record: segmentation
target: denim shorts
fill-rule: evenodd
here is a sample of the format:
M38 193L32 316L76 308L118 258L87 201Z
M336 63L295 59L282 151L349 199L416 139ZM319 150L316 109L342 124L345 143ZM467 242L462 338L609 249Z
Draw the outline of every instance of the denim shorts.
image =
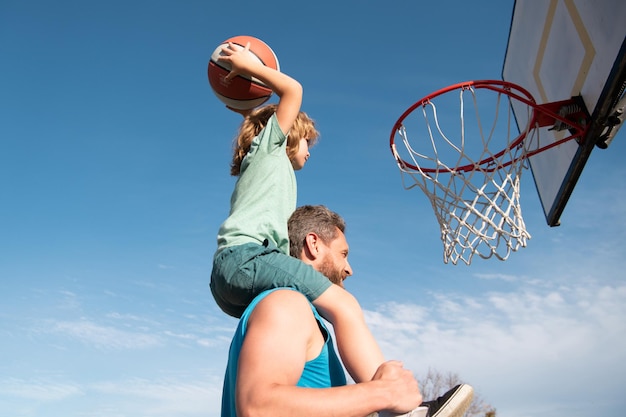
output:
M225 248L220 251L214 258L210 284L210 289L217 304L226 313L236 318L240 318L248 304L259 294L265 290L280 287L290 287L296 289L304 295L312 302L333 284L322 274L300 260L287 255L271 244L266 242L262 245L251 243Z

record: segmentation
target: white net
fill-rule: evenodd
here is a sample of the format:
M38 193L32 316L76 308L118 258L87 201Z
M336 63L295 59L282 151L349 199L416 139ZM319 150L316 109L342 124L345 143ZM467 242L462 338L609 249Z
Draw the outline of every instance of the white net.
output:
M400 138L392 143L392 151L398 162L405 188L419 187L429 199L438 221L444 248L444 262L456 264L460 260L469 265L474 255L487 259L493 256L505 261L511 252L525 246L530 236L525 227L520 206L520 180L522 172L526 167L526 154L538 138L534 136L538 130L531 127L532 108L528 106L528 121L514 120L508 95L489 89L476 89L471 86L458 89L459 94L446 94L426 99L398 125L395 134ZM527 128L522 136L517 129L518 124ZM438 115L437 105L443 110ZM405 146L399 150L399 142Z

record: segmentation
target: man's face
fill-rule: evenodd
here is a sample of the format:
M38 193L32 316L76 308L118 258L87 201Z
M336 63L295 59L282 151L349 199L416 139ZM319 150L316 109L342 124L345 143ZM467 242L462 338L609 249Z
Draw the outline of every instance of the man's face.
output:
M349 247L346 239L344 233L337 229L337 238L326 244L319 240L319 247L320 255L315 261L312 266L327 277L334 284L344 287L343 281L353 273L348 262L348 253Z

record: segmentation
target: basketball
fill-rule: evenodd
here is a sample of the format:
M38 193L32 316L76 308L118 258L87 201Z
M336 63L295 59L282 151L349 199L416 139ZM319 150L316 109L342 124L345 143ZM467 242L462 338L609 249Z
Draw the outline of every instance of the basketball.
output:
M255 37L243 35L230 38L221 43L214 51L210 59L208 67L208 77L210 85L217 98L230 107L241 110L246 110L254 108L266 102L272 94L272 90L258 79L242 74L238 75L229 81L224 79L231 69L230 63L218 61L219 56L222 55L222 50L229 42L244 47L250 42L250 53L263 64L273 69L280 70L278 59L273 50L263 41Z

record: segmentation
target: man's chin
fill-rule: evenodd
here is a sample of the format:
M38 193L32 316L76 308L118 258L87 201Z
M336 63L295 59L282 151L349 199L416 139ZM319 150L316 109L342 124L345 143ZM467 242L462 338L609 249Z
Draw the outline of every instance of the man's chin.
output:
M337 285L343 288L343 284L344 276L337 271L332 262L329 258L325 258L319 266L318 271L327 277L332 283Z

